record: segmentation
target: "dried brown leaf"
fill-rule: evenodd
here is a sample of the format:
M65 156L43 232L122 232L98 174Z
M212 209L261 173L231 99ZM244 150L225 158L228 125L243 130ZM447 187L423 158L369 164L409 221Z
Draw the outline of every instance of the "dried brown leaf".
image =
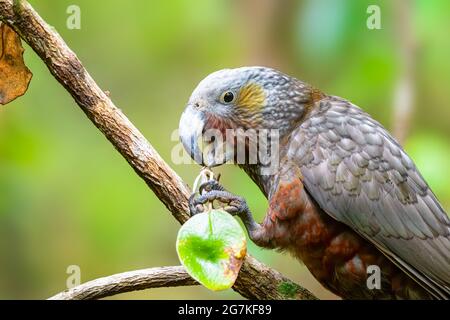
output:
M3 23L0 23L0 104L6 104L25 93L28 88L29 83L32 77L32 72L25 66L23 59L23 54L24 50L21 44L20 37L10 27Z

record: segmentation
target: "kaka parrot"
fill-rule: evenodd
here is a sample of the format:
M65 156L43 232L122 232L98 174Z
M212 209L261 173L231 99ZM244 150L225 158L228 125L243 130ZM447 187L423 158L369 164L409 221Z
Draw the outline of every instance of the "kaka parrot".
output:
M244 67L214 72L201 81L193 92L180 120L179 134L184 147L198 164L212 167L232 161L242 168L259 187L269 201L269 207L262 223L256 223L244 199L227 191L215 180L203 183L200 196L190 198L191 215L201 211L202 205L210 201L218 201L225 204L225 210L241 218L251 240L260 246L289 252L304 263L315 278L326 288L344 299L448 299L450 295L450 219L410 158L399 144L382 125L357 106L340 97L328 95L304 82L273 69L262 67ZM238 140L225 137L226 130L269 130L278 134L268 138L266 144L271 145L277 141L277 167L271 173L264 172L268 165L258 157L256 161L248 161L252 152L247 141L243 146L248 155L236 162L236 152L222 152L222 162L212 156L220 146L217 140L205 136L210 129L223 134L223 143L234 151ZM369 266L376 266L380 272L380 287L370 289L367 284Z

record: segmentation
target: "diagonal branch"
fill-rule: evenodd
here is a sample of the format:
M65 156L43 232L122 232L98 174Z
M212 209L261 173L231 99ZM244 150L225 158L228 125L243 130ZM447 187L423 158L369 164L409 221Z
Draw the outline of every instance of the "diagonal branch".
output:
M188 197L191 191L182 180L164 161L157 152L138 130L99 87L85 69L75 54L66 44L59 34L42 19L25 0L0 0L0 19L15 30L43 60L54 77L64 86L87 116L128 162L135 171L146 183L179 222L183 224L188 218ZM303 288L283 276L278 272L266 266L248 255L233 288L244 297L256 299L315 299L313 295ZM115 290L104 289L102 297L117 294ZM136 290L143 288L136 285ZM87 294L86 298L95 297Z

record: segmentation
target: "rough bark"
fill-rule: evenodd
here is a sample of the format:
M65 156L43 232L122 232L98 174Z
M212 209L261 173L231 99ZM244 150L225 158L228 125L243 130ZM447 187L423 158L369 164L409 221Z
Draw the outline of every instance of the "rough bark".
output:
M64 86L87 116L121 154L135 171L146 183L172 214L180 223L184 223L188 218L188 204L187 200L190 194L190 189L182 180L163 160L154 148L99 87L83 66L75 54L66 44L59 34L42 19L26 1L16 0L0 0L0 19L14 29L42 59L56 80ZM268 267L248 255L233 288L244 297L255 299L315 299L313 295L303 288L284 277L278 272ZM95 298L108 296L118 293L117 279L133 277L133 272L100 279L100 284L104 283L105 287L97 286L96 280L89 282L95 285L95 290L87 283L78 288L71 289L75 297L82 298ZM135 290L143 289L143 283L151 284L153 279L145 278L150 275L143 273L141 278L137 277ZM127 292L133 289L129 282L123 285ZM182 283L185 278L183 274L178 283ZM71 297L62 293L60 297Z

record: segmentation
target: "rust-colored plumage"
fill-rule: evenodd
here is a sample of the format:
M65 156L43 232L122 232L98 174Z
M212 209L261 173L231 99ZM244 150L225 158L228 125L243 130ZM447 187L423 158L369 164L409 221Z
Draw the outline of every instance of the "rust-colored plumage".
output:
M262 225L262 230L253 240L260 246L271 248L281 248L288 251L303 262L319 282L331 291L344 298L353 299L417 299L432 298L430 294L398 268L369 242L357 234L353 230L327 215L309 195L298 176L298 172L292 172L280 181L276 190L270 198L268 213ZM383 281L381 290L371 290L367 289L368 267L372 265L378 266L383 272Z

